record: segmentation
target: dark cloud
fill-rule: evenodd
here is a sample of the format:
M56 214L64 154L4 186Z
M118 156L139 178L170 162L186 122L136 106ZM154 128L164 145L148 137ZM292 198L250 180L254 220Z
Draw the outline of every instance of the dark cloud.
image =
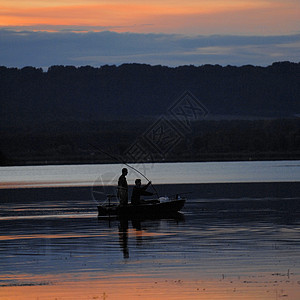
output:
M168 65L168 66L213 64L228 65L243 65L247 64L267 66L275 61L299 61L300 34L276 36L224 36L220 35L206 36L189 36L170 34L152 34L118 33L110 31L92 32L86 32L87 28L81 27L75 28L66 28L57 32L35 31L18 31L14 28L0 30L0 65L16 67L32 66L39 67L47 67L53 65L73 65L77 66L86 65L98 66L105 64L140 63Z

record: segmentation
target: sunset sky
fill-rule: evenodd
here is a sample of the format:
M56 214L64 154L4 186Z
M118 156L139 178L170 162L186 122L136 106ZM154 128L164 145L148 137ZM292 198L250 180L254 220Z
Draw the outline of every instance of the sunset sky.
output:
M94 65L109 64L117 64L133 62L168 65L173 66L185 64L201 65L206 63L226 65L256 64L263 65L282 60L299 61L300 37L300 0L189 0L183 1L175 0L153 1L135 0L124 1L116 0L104 1L92 0L0 0L0 65L15 66L33 65L45 67L54 64Z

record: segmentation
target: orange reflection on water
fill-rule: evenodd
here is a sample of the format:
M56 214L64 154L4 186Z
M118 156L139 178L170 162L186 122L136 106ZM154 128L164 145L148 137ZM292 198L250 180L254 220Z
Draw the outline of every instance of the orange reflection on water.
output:
M94 237L98 237L105 236L108 234L104 233L102 234L95 234L91 235L83 234L31 234L25 235L27 234L17 235L4 235L0 236L0 241L11 240L33 239L49 239L68 238L79 238Z
M158 232L148 231L141 229L137 229L129 228L127 231L127 233L129 237L139 237L137 238L144 237L151 237L166 236L175 235L175 233Z
M185 278L185 274L177 274L178 279L170 278L150 278L146 275L138 276L135 274L128 274L118 275L111 278L93 279L91 274L85 277L79 276L72 280L69 275L61 275L57 277L29 277L25 275L19 275L15 279L19 283L15 284L0 285L0 298L5 300L10 299L76 299L128 299L132 300L139 299L149 300L158 299L187 299L191 300L196 299L220 299L225 300L229 299L260 300L277 299L281 298L294 300L298 299L300 292L299 278L278 278L271 275L267 276L256 276L240 278L234 278L208 279L200 280ZM3 281L3 275L0 277Z
M4 235L0 235L0 241L11 240L32 239L50 239L71 238L77 238L98 237L106 236L109 235L114 234L116 235L121 233L115 232L110 231L109 233L105 232L101 233L89 234L64 233L54 234L39 234L41 233L33 234L24 234ZM139 238L144 237L157 236L172 235L169 233L164 233L150 232L142 230L137 230L129 228L125 233L127 237L134 237L134 236ZM16 219L14 218L13 218L7 217L11 219Z

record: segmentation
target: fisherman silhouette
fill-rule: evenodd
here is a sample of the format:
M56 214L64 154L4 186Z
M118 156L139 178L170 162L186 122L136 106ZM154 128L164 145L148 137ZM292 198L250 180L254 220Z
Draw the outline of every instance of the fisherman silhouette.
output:
M118 183L118 188L117 195L120 202L120 205L127 205L128 203L128 186L126 178L126 176L128 173L127 167L122 169L122 174L119 178Z
M152 195L154 194L145 190L150 186L151 182L150 180L147 185L143 186L141 186L141 179L136 179L135 181L135 185L133 188L131 199L131 204L134 205L138 205L144 203L145 203L145 201L140 199L141 196L145 196Z

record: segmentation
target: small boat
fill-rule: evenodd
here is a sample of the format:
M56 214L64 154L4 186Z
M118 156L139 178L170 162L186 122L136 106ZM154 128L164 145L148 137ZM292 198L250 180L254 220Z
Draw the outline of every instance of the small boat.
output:
M108 203L103 204L98 206L98 216L113 216L133 218L136 217L162 217L171 215L180 211L183 207L187 198L178 198L171 199L164 197L157 199L149 200L145 200L142 204L136 205L129 204L124 206L117 204L111 203L111 199L113 195L108 195Z

